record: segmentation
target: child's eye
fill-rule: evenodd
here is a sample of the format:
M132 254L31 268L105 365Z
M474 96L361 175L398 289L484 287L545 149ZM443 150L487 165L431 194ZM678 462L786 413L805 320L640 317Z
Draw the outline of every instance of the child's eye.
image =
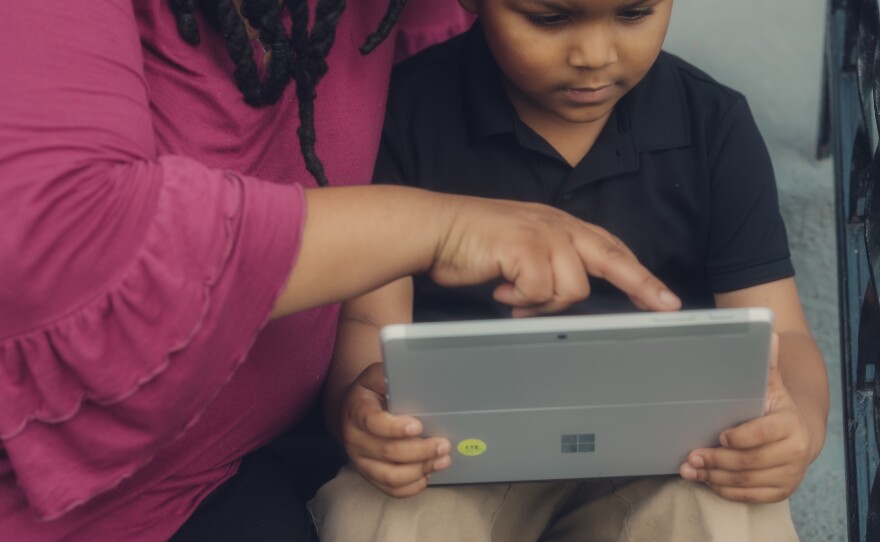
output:
M561 14L540 15L534 14L529 14L528 18L532 23L538 26L554 26L562 24L568 21L569 17L565 15Z
M655 12L653 8L643 8L641 9L630 9L624 10L618 13L618 18L623 21L629 23L635 23L643 20Z

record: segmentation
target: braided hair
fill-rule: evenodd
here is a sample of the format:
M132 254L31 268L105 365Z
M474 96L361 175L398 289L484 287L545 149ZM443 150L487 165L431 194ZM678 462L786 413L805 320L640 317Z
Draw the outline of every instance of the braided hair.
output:
M197 8L224 37L227 51L235 66L233 77L247 104L258 107L276 103L291 80L295 81L300 125L297 131L302 155L307 169L321 187L329 184L323 166L316 152L316 139L314 119L314 106L317 85L328 69L326 59L334 42L337 25L346 4L344 0L318 0L311 31L309 27L310 14L307 0L242 0L239 11L233 0L168 0L181 38L192 46L200 44L200 34L195 14ZM359 51L366 56L386 39L397 22L406 0L389 0L389 5L376 31L368 36ZM270 57L265 81L261 81L244 19L257 31L260 43ZM281 13L284 6L290 11L292 22L289 37L282 22Z

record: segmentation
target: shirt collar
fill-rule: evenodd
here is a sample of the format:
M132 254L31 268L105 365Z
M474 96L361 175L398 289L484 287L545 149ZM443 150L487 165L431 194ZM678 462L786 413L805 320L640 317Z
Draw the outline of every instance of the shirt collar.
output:
M631 137L635 153L671 149L691 145L688 111L675 66L665 58L667 54L662 52L660 57L643 80L620 101L615 109L615 114L620 117L614 130L616 137ZM503 90L501 73L491 53L478 20L467 34L463 52L464 100L469 132L472 139L476 140L504 133L516 134L518 118L512 105Z
M632 134L639 152L650 152L691 146L690 116L677 68L665 52L661 52L660 56L643 80L622 99L618 106L625 110L628 117L629 130Z

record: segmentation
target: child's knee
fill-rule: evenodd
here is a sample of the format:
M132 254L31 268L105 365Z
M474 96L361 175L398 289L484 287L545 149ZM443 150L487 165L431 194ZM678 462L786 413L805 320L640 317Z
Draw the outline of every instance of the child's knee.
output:
M435 540L488 540L493 513L503 500L505 486L480 485L461 487L442 487L430 488L412 497L398 498L387 495L362 478L351 465L346 465L333 480L322 486L309 504L309 509L321 540L346 542L418 540L424 542Z
M788 501L768 504L751 504L726 500L713 492L704 484L668 477L637 480L618 489L615 494L627 502L631 510L625 526L633 540L642 540L652 532L661 539L672 540L709 540L743 542L797 541L797 536L790 515Z

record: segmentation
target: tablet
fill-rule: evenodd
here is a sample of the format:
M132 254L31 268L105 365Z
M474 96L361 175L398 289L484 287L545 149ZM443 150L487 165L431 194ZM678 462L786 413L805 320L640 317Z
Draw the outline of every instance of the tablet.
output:
M418 417L424 425L424 435L448 437L453 446L451 467L431 475L430 485L675 474L692 449L718 445L719 432L763 414L773 322L772 312L764 307L692 311L411 324L386 326L380 331L390 412Z

